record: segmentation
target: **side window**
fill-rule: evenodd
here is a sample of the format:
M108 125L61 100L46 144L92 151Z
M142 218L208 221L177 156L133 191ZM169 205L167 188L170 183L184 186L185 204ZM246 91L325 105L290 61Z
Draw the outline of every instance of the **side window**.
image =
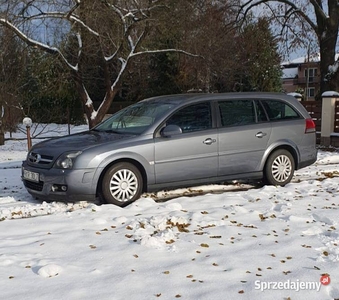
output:
M281 101L275 100L262 100L263 105L265 109L270 120L281 120L292 119L296 119L300 118L300 115L290 106L286 103Z
M181 109L175 113L167 120L166 124L168 125L172 124L177 125L181 128L183 133L188 132L199 131L208 129L212 128L212 124L211 109L210 104L206 102L202 103L198 103Z
M230 100L226 101L219 102L219 108L221 120L221 124L223 127L228 126L232 126L245 125L252 124L256 122L254 105L254 101L250 100Z

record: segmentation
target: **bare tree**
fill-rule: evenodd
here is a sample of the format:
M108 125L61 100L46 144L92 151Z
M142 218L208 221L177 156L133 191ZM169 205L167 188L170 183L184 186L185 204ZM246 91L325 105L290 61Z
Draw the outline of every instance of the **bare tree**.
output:
M4 28L6 30L0 30L0 145L4 145L4 132L9 131L11 133L16 130L18 120L23 116L19 102L19 96L18 87L20 84L20 78L25 54L24 54L20 45L12 32Z
M287 43L289 47L293 48L302 46L306 49L312 46L312 41L316 40L320 51L320 63L321 83L320 88L322 93L327 90L336 90L338 87L338 66L339 62L335 60L336 48L338 36L339 18L339 8L337 0L300 0L296 1L282 0L250 0L243 3L240 7L239 17L243 17L255 10L270 16L272 21L279 26L281 39Z
M166 9L166 0L129 0L125 1L115 0L104 0L100 1L86 0L50 0L47 5L45 1L38 0L22 1L12 1L0 0L0 24L6 27L12 31L27 44L51 54L58 56L71 71L74 79L87 116L90 129L102 120L110 107L115 96L121 88L123 77L134 58L146 54L173 51L188 54L187 52L177 49L146 49L142 47L144 41L152 29L152 22L156 19L158 11ZM103 78L105 92L99 107L95 108L91 94L86 85L85 71L88 67L89 57L95 55Z

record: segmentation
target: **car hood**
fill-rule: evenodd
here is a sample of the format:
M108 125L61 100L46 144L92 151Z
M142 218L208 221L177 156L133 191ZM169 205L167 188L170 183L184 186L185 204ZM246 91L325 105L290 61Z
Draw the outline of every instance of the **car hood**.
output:
M136 135L124 134L120 134L109 132L103 132L92 130L83 132L66 136L55 138L50 139L37 144L33 147L33 151L41 153L43 152L47 152L53 156L58 153L60 154L67 151L82 151L87 149L93 147L107 143L116 142L134 137Z

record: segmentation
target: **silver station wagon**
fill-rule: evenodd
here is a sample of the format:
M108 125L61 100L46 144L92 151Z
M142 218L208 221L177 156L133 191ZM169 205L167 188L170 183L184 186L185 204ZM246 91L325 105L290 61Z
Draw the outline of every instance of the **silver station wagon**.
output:
M105 121L88 131L44 141L33 146L22 166L22 180L29 193L37 199L49 201L97 201L124 206L138 199L143 192L235 180L248 179L262 179L265 184L284 186L291 181L295 170L305 167L315 162L317 157L315 125L306 110L294 97L276 93L227 93L223 94L183 94L155 97L138 102L118 112Z

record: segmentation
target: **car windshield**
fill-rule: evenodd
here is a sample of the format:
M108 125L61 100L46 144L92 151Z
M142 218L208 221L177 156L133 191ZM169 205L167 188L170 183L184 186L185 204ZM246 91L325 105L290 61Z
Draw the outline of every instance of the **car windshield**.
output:
M165 113L173 107L173 104L165 103L151 103L147 102L140 102L132 105L116 113L105 121L94 128L93 130L100 131L112 132L117 133L140 134L143 132L157 120Z

